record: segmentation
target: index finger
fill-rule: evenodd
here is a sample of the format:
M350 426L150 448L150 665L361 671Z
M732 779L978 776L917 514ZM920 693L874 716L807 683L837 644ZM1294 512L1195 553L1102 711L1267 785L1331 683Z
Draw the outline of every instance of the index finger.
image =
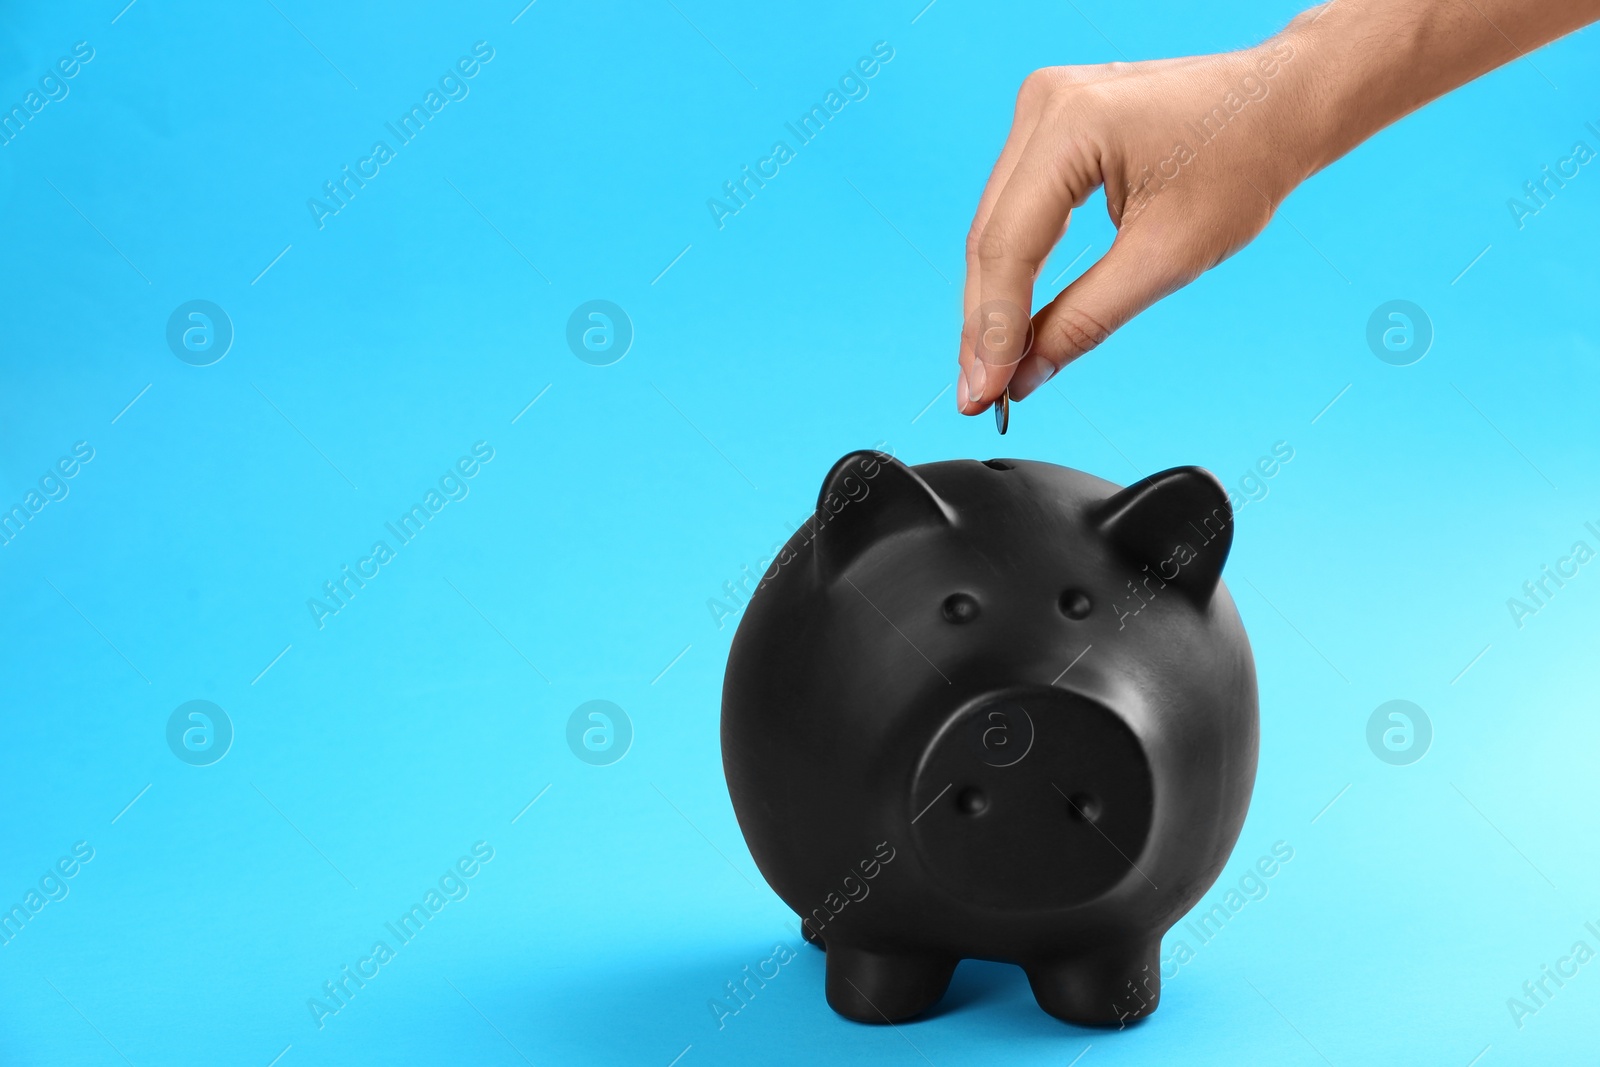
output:
M994 207L1037 126L1043 103L1048 96L1048 79L1043 72L1037 71L1025 78L1018 93L1011 130L983 190L966 240L965 257L967 270L963 292L963 323L958 348L958 405L969 414L981 413L982 407L970 405L967 398L969 368L977 357L976 346L978 334L974 314L980 301L981 269L979 254L981 240Z
M1034 283L1038 269L1065 231L1071 212L1099 183L1099 168L1087 152L1042 128L1043 122L1030 139L994 207L978 242L980 280L978 305L1000 330L991 335L999 344L985 345L981 334L975 351L980 363L968 380L968 406L977 412L1001 394L1031 342L1031 309Z

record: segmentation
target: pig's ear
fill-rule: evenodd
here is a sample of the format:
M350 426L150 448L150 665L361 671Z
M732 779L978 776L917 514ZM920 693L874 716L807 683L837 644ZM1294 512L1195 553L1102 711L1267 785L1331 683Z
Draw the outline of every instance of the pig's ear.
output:
M1226 490L1208 470L1188 465L1159 472L1114 494L1093 509L1092 520L1102 535L1134 566L1147 566L1162 581L1178 586L1197 606L1205 607L1215 590L1231 545L1234 517Z
M821 573L828 578L841 572L868 547L898 532L921 526L952 525L956 513L916 472L887 453L865 450L848 454L838 461L824 479L815 513L808 523L814 531L813 546Z

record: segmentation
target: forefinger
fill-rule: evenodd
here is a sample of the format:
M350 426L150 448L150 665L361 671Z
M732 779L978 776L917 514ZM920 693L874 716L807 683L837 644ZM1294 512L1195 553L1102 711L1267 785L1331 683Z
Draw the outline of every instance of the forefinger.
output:
M975 338L977 360L968 374L967 402L962 409L975 414L998 396L1027 351L1032 339L1031 310L1034 281L1039 267L1061 237L1072 212L1095 181L1087 160L1072 160L1051 130L1036 128L992 209L979 240L979 281L974 318L983 320Z
M958 403L964 409L968 408L966 372L976 354L976 345L979 327L974 316L980 300L981 284L981 243L989 218L1038 123L1039 106L1045 93L1037 76L1030 76L1019 91L1012 128L982 192L966 242L965 257L967 270L963 293L963 325L958 348ZM980 412L982 407L974 407L969 414Z

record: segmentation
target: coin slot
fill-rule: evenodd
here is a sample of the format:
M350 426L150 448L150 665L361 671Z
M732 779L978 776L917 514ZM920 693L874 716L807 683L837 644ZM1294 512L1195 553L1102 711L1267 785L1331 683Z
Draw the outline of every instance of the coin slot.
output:
M998 471L1008 471L1014 469L1013 465L1002 460L992 459L984 462L985 466Z

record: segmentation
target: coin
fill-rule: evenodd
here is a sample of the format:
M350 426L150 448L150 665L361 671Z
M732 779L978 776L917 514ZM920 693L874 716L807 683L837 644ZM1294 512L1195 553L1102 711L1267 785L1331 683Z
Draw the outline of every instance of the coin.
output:
M1009 389L1008 386L994 403L994 410L995 420L998 431L1002 435L1006 434L1009 424L1009 410L1010 404Z

